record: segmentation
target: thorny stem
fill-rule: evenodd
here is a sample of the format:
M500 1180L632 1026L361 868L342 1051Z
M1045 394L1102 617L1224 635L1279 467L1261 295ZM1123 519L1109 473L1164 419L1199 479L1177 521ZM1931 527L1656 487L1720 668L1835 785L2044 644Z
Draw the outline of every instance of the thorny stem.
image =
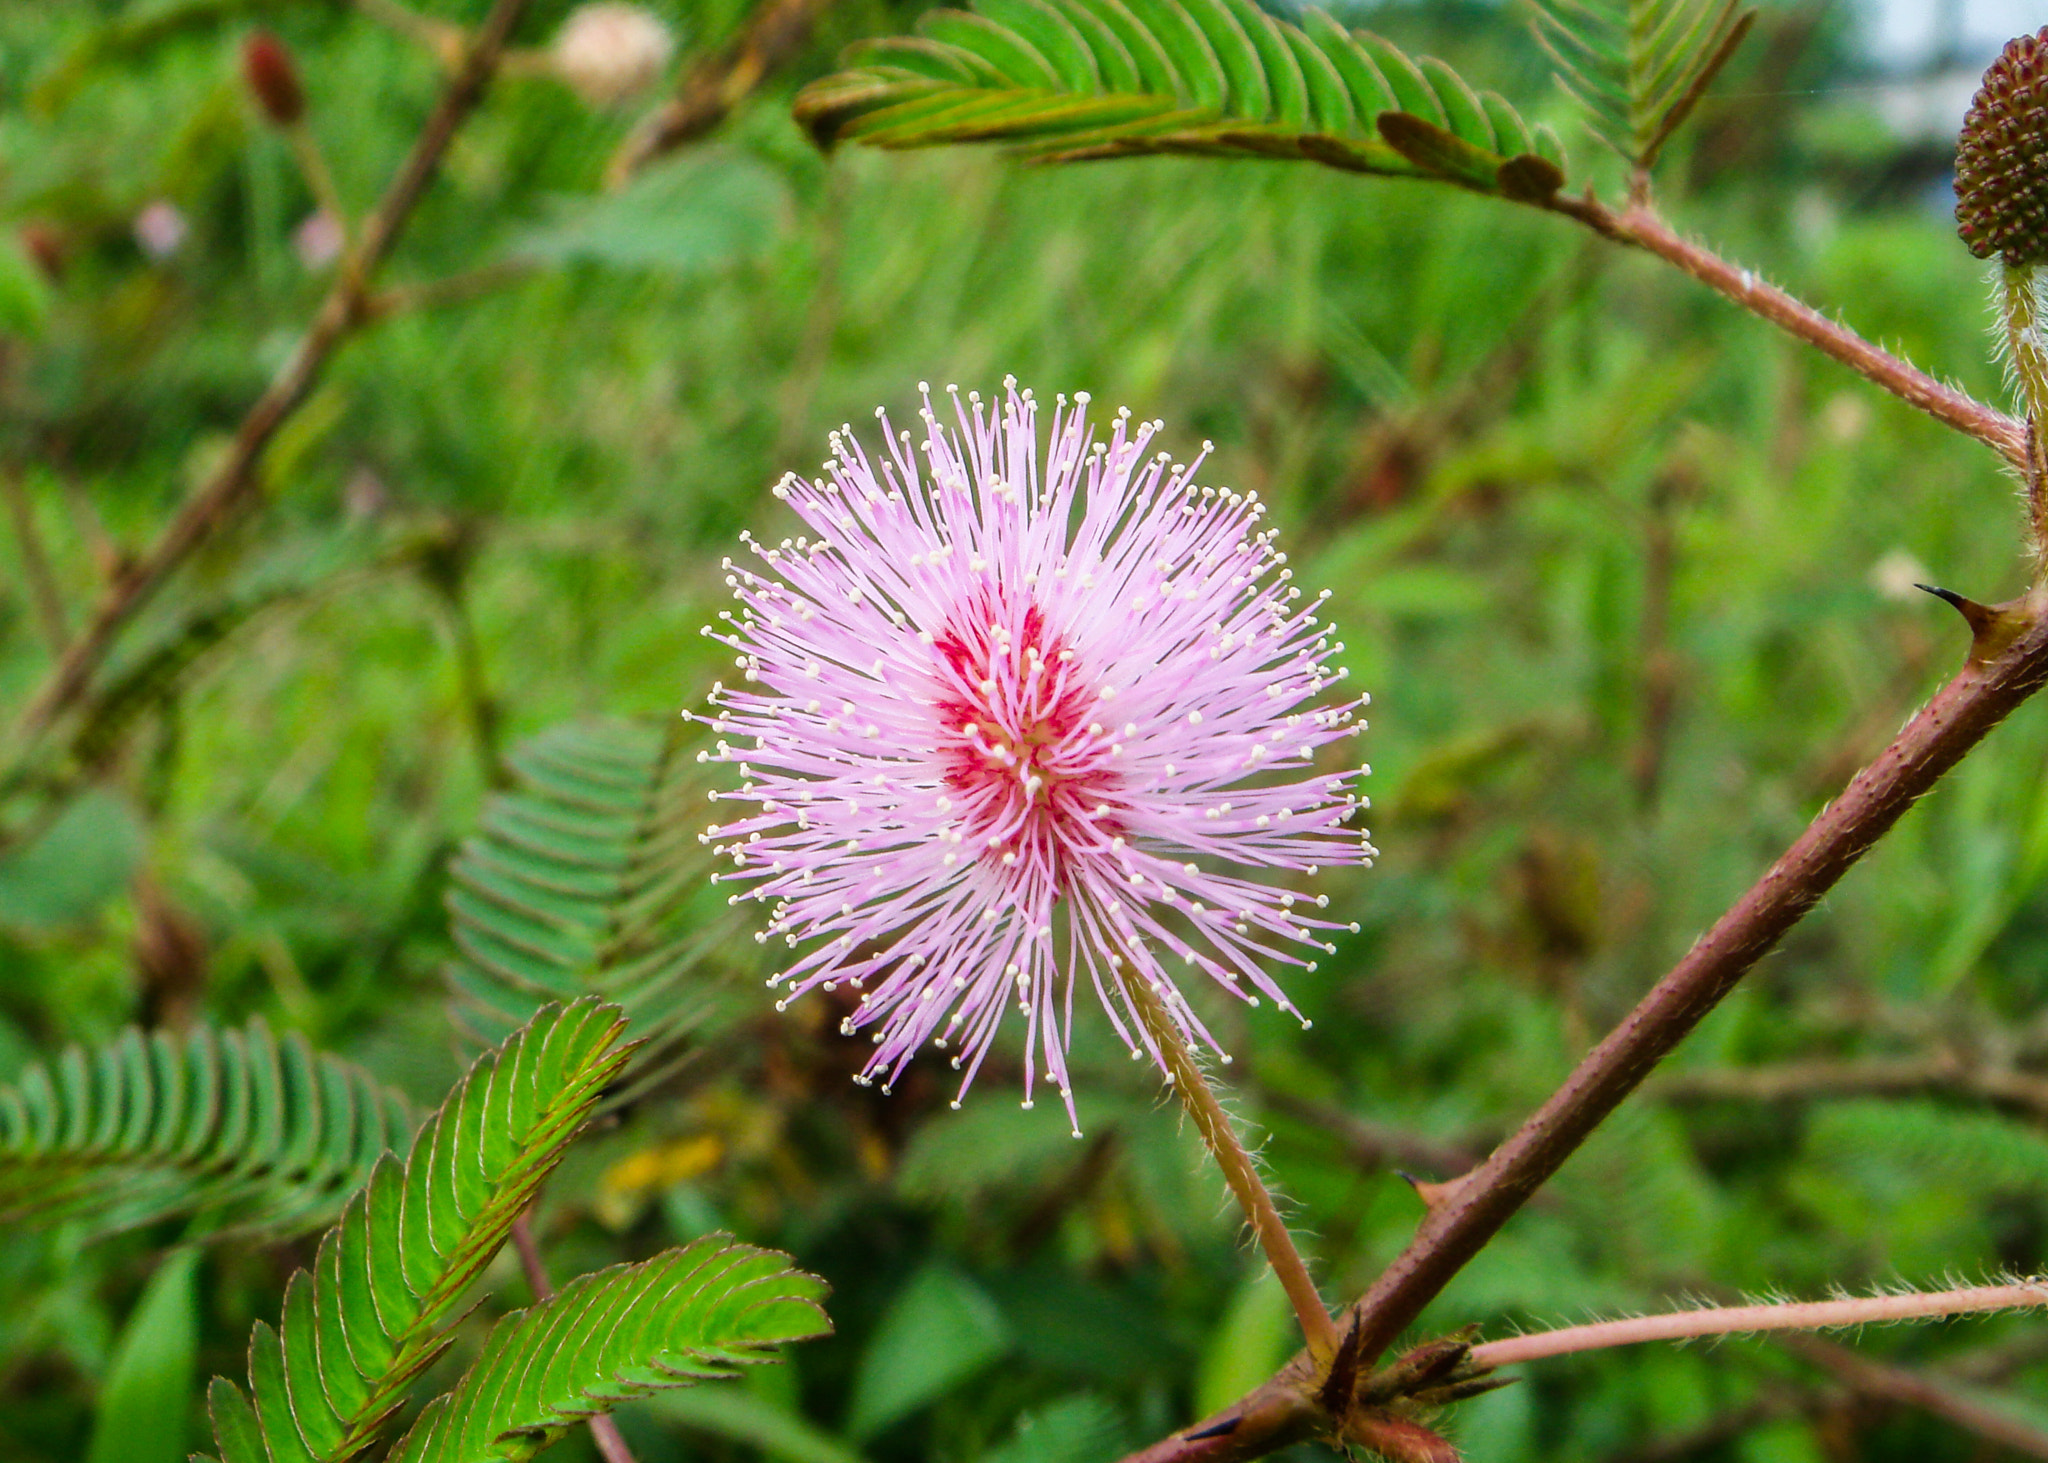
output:
M1312 1357L1325 1366L1338 1350L1338 1332L1271 1197L1226 1113L1158 993L1146 979L1125 964L1121 988L1168 1069L1169 1080L1247 1216L1271 1266L1293 1306Z
M1651 1342L1737 1334L1830 1329L2048 1305L2048 1284L2033 1281L2003 1285L1970 1287L1933 1292L1839 1298L1826 1301L1702 1308L1574 1326L1485 1343L1472 1348L1469 1361L1476 1367L1495 1368L1581 1352Z
M1609 238L1648 251L1944 423L1994 448L2016 467L2024 469L2028 457L2024 424L1933 378L1789 294L1676 233L1647 201L1636 201L1617 213L1591 196L1559 195L1549 205Z
M512 1225L512 1238L530 1289L537 1303L551 1298L555 1293L531 1227L530 1214L522 1214ZM637 1463L612 1418L602 1413L587 1417L586 1424L600 1453L607 1463Z
M2007 629L1980 636L1966 665L1810 825L1802 835L1579 1065L1550 1099L1479 1167L1455 1182L1420 1227L1416 1237L1348 1313L1359 1330L1361 1365L1369 1365L1654 1068L1892 826L1908 808L2048 678L2048 597L2005 607L1996 620ZM1243 1404L1131 1456L1125 1463L1233 1463L1272 1451L1275 1444L1220 1428Z
M24 714L19 730L25 749L84 694L117 635L180 565L257 494L257 464L272 438L308 396L331 354L362 322L371 277L389 254L462 123L480 102L510 32L530 0L495 0L395 178L364 224L361 235L299 345L245 417L223 462L201 487L188 497L157 541L113 581L88 625L77 635Z

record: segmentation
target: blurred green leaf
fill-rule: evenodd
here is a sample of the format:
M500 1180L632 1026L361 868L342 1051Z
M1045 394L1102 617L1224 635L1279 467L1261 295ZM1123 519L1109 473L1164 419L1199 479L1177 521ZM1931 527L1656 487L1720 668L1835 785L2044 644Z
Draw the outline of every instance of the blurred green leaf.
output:
M1290 1302L1270 1268L1262 1263L1239 1286L1223 1316L1203 1347L1196 1379L1194 1411L1197 1416L1209 1416L1270 1378L1289 1354L1301 1344Z
M730 1386L660 1393L643 1404L646 1411L687 1428L755 1448L784 1463L863 1463L861 1453L754 1391Z
M31 341L40 335L50 311L51 295L49 284L17 234L10 231L0 234L0 336L12 336Z
M199 1306L196 1285L199 1251L182 1247L167 1253L142 1293L117 1344L100 1391L91 1440L84 1463L182 1463L187 1455L189 1425L196 1388Z
M1122 1421L1116 1408L1102 1397L1085 1392L1027 1412L1019 1420L1011 1437L981 1455L980 1463L1096 1463L1122 1451Z
M894 1299L862 1354L856 1375L847 1431L855 1440L865 1440L946 1393L1005 1354L1011 1346L1010 1330L988 1294L961 1272L941 1262L921 1269Z
M684 277L706 274L759 255L773 246L786 224L789 205L788 190L777 173L741 154L716 149L689 153L640 175L629 187L616 194L556 200L550 220L517 236L506 250L511 256L543 264L579 262L625 269L647 269Z
M110 792L96 789L75 799L40 837L0 857L0 925L32 930L63 926L88 918L128 886L143 853L143 832L128 801Z

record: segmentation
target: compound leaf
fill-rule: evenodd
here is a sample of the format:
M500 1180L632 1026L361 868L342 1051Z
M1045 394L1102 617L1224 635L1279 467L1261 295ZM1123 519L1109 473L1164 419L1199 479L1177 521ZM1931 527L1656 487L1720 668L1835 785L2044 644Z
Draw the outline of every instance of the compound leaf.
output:
M217 1446L224 1463L343 1463L370 1447L410 1386L445 1349L463 1297L626 1064L632 1048L617 1041L625 1024L618 1008L587 997L567 1006L546 1005L496 1050L483 1054L415 1138L404 1161L387 1154L321 1242L312 1268L291 1277L280 1327L257 1323L250 1347L250 1394L217 1377L209 1396Z
M980 0L974 10L928 11L913 37L862 42L844 54L845 69L811 84L798 95L795 114L822 147L850 140L893 149L988 141L1015 144L1036 161L1055 162L1167 153L1308 160L1353 172L1434 179L1536 203L1563 182L1561 146L1544 128L1529 126L1503 98L1473 90L1440 60L1413 61L1383 39L1346 29L1318 10L1305 11L1299 25L1270 14L1249 0ZM1426 144L1412 129L1387 132L1389 117L1402 117L1449 140Z
M293 1233L326 1222L384 1154L412 1133L414 1117L404 1100L352 1064L313 1051L296 1032L277 1040L260 1018L239 1029L197 1028L182 1034L131 1028L97 1051L71 1047L52 1066L32 1065L10 1087L0 1088L0 1221L78 1221L94 1237L177 1215L192 1216L194 1233Z
M530 1457L572 1425L651 1392L732 1376L740 1365L774 1360L774 1346L829 1334L831 1327L819 1303L825 1292L824 1282L789 1267L788 1257L713 1235L640 1264L622 1265L583 1276L546 1301L502 1318L485 1341L481 1353L450 1392L432 1401L390 1456L391 1463L481 1463Z

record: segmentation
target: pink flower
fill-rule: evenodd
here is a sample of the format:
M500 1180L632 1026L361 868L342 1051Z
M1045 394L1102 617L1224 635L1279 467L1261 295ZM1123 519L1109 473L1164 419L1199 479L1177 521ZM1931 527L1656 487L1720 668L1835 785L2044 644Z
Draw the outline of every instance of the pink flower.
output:
M925 391L921 467L909 432L889 435L887 455L871 460L848 426L835 434L822 481L788 477L775 489L810 530L773 548L748 541L764 571L725 564L741 610L716 637L734 649L744 684L714 689L712 727L727 737L703 757L739 764L743 788L712 796L752 805L740 819L708 830L750 898L774 902L767 932L804 951L768 984L797 994L844 985L861 993L844 1031L869 1029L877 1048L858 1080L893 1082L922 1045L949 1051L965 1094L1012 1002L1025 1018L1025 1107L1031 1106L1036 1053L1074 1116L1066 1059L1077 984L1089 982L1134 1057L1149 1040L1125 1003L1123 981L1151 981L1186 1034L1217 1046L1168 973L1170 956L1255 1007L1262 996L1298 1016L1266 965L1314 966L1332 923L1303 911L1327 905L1217 867L1300 870L1370 860L1375 850L1345 824L1365 802L1350 790L1354 771L1315 771L1316 749L1363 730L1357 700L1325 705L1340 645L1293 586L1255 495L1196 486L1195 469L1146 452L1159 424L1135 424L1120 410L1103 442L1087 423L1087 395L1058 399L1041 459L1037 403L1010 380L1000 406L953 394L957 432L941 426Z

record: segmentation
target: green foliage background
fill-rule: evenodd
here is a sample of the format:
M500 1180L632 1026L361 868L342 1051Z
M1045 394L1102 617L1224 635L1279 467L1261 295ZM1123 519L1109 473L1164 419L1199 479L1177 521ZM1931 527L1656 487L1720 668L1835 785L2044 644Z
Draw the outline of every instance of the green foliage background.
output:
M781 529L768 485L820 457L828 429L911 408L915 383L1021 381L1162 417L1179 452L1214 439L1213 478L1271 499L1301 583L1332 587L1355 681L1372 690L1376 870L1325 874L1334 914L1363 928L1292 991L1315 1028L1219 1006L1234 1087L1333 1300L1355 1294L1410 1235L1421 1209L1396 1167L1442 1177L1522 1117L1960 659L1962 628L1912 578L1995 601L2021 586L2013 494L1987 456L1666 271L1499 202L1291 164L1177 159L1027 170L974 150L819 156L789 119L789 95L848 40L906 30L911 8L848 0L803 59L703 143L610 198L598 178L625 126L543 77L508 78L460 139L389 272L401 284L517 258L535 268L474 298L393 317L350 345L265 460L266 509L210 548L123 645L133 691L77 749L95 771L71 796L0 859L0 1078L124 1027L268 1021L432 1107L472 1049L446 1004L448 858L479 825L502 750L576 717L671 719L720 673L699 625L723 605L717 567L741 528ZM962 1113L932 1072L885 1099L846 1080L859 1055L820 1006L774 1016L740 935L702 962L703 1050L622 1106L549 1187L540 1231L560 1279L728 1228L830 1280L836 1335L742 1381L660 1396L621 1416L640 1459L1088 1463L1150 1440L1259 1381L1287 1353L1290 1317L1244 1250L1196 1146L1098 1023L1080 1046L1083 1143L1051 1112L1018 1112L1008 1065L993 1060ZM289 239L311 206L284 143L254 118L235 59L252 21L275 25L301 60L314 127L351 203L375 197L434 95L431 59L343 6L234 0L13 4L0 11L0 471L17 478L73 623L216 456L325 288ZM1628 1107L1431 1310L1432 1323L1504 1329L1654 1305L1678 1293L1849 1288L2042 1265L2048 1206L2043 1118L1937 1092L1792 1101L1684 1100L1669 1086ZM2048 1058L2048 717L2028 707L1903 824L1673 1062L1686 1072L1947 1052L2027 1073ZM1679 220L1937 373L1997 400L1979 267L1871 132L1838 13L1774 8L1667 162ZM172 1219L104 1241L80 1221L0 1231L0 1460L173 1459L200 1445L201 1377L243 1374L244 1341L312 1242L231 1240L193 1251ZM1474 1460L1624 1458L1728 1416L1753 1420L1685 1455L1746 1461L1976 1458L1973 1440L1922 1415L1851 1400L1781 1349L1735 1343L1549 1363L1450 1422ZM1438 0L1350 15L1498 90L1603 169L1517 16ZM2048 1428L2038 1324L2022 1318L1861 1337L1865 1350L1999 1387L1995 1406ZM0 553L0 708L11 718L49 666L17 536ZM176 203L191 233L167 260L142 257L130 221L156 198ZM724 38L739 8L664 0L689 52ZM502 1258L458 1351L528 1295ZM37 230L62 242L55 281L27 253ZM539 45L569 8L550 0L520 32Z

